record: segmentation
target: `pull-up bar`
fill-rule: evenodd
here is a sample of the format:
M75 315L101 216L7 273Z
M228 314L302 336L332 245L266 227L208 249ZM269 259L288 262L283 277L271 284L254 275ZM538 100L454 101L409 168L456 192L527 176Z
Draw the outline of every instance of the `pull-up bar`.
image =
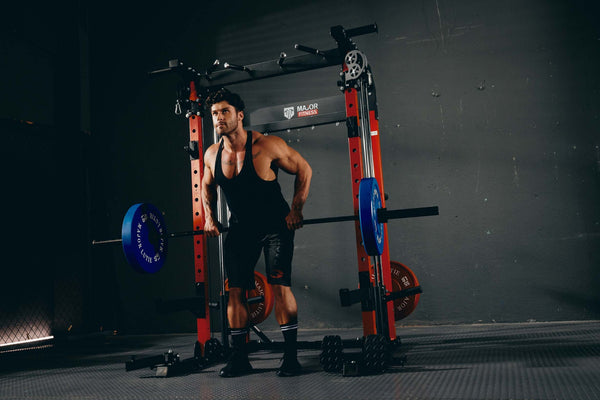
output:
M377 24L372 24L346 30L341 26L330 27L330 33L337 44L337 48L324 51L297 44L295 48L308 54L290 57L282 52L278 59L271 60L248 65L239 65L217 60L204 72L198 72L195 68L186 66L179 60L170 60L168 68L161 69L149 72L151 76L168 72L176 72L182 74L187 81L196 81L196 89L209 91L229 85L311 70L343 64L345 55L356 47L351 38L357 36L378 32Z

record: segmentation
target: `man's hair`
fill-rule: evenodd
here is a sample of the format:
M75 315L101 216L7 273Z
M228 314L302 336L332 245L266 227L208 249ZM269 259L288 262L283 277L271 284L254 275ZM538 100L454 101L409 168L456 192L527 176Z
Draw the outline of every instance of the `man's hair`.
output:
M206 101L206 105L210 108L214 104L222 101L226 101L236 109L236 111L244 111L245 105L243 101L239 95L230 91L225 88L222 88L209 95Z

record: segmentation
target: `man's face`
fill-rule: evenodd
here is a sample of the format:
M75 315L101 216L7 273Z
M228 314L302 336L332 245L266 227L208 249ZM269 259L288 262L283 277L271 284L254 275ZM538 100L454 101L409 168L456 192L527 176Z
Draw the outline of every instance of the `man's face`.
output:
M236 130L238 126L243 120L243 111L236 111L235 107L231 105L226 101L222 101L214 104L211 107L211 113L213 122L216 132L220 135L228 134Z

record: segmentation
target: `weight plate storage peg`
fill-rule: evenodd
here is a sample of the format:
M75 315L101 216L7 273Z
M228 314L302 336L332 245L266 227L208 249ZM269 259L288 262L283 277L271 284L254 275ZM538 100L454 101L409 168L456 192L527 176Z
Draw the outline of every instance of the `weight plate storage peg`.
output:
M130 207L125 216L122 225L122 244L124 253L129 264L138 272L150 273L154 273L160 270L165 262L167 250L167 232L166 225L160 210L151 204L145 203L139 203Z
M419 282L413 271L405 265L395 261L391 261L390 265L391 269L392 283L392 292L396 292L401 290L408 289L419 286ZM400 298L393 300L394 306L394 313L395 321L398 321L410 315L415 309L419 301L420 294L416 294L416 295Z
M376 178L364 178L360 181L359 190L359 214L360 228L364 247L368 255L373 256L382 254L384 245L384 225L378 221L377 213L382 206L381 197L378 184Z

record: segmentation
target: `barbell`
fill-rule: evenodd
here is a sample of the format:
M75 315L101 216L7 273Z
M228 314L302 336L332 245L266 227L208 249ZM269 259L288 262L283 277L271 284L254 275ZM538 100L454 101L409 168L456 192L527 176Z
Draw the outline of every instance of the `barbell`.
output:
M201 230L183 231L169 234L161 211L155 206L149 203L138 203L129 208L123 220L121 239L99 240L92 241L93 245L121 243L127 261L136 271L146 273L156 273L161 269L165 262L168 249L168 239L173 238L201 235L205 232ZM391 210L382 207L381 197L376 178L363 178L359 185L359 215L353 215L305 219L302 225L309 225L359 220L363 244L368 255L379 255L383 253L384 237L383 224L392 219L408 218L439 215L438 206ZM221 232L226 232L228 228L223 228Z

